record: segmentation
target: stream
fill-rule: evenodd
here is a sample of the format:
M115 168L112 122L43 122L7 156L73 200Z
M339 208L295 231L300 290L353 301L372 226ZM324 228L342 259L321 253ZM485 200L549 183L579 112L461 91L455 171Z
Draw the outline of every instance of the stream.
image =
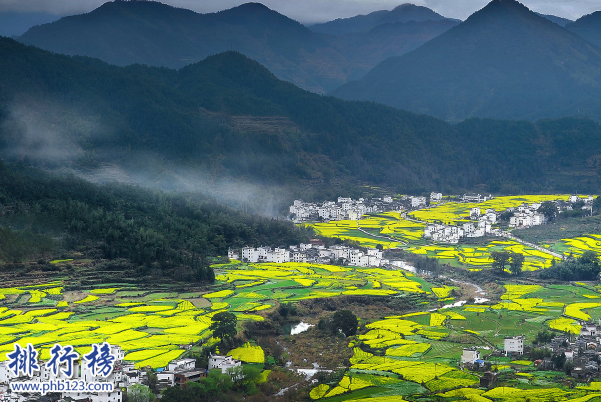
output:
M457 280L449 278L449 280L455 283L463 284L469 286L476 287L476 292L474 293L484 296L486 295L486 292L478 285L471 283ZM467 300L461 300L444 306L440 308L443 309L455 307L459 307L467 303ZM491 300L487 298L478 296L474 298L474 304L481 304Z

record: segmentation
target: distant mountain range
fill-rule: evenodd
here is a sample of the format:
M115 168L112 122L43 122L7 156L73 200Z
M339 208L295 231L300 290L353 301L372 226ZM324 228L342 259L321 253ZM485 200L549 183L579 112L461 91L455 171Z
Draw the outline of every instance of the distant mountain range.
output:
M428 42L419 48L402 56L389 58L381 63L360 80L347 83L331 93L344 99L369 100L420 113L428 114L451 121L458 121L474 116L510 119L537 119L547 117L586 115L601 118L601 50L581 37L537 15L515 0L493 0L485 7L471 16L464 22ZM565 27L582 25L578 21Z
M354 17L338 19L324 23L316 24L308 27L314 32L332 35L342 35L361 32L368 32L378 26L383 24L406 23L412 21L417 22L450 20L426 7L406 3L398 6L391 11L385 10L377 11L364 15L359 15ZM452 20L458 23L460 20Z
M565 18L552 15L549 15L537 13L536 14L553 22L563 27L564 27L568 24L574 22L572 20Z
M0 36L5 36L9 37L22 35L24 33L33 26L53 22L61 18L61 16L42 12L7 12L0 12Z
M265 183L296 188L299 195L347 193L359 183L383 185L403 193L439 189L448 193L466 189L510 193L518 191L571 191L577 184L579 191L592 191L601 185L601 126L593 121L579 118L541 121L537 123L471 119L455 125L428 116L418 115L369 102L351 102L311 93L278 79L264 67L237 52L224 52L179 70L142 66L115 67L95 59L57 55L4 38L0 40L0 157L53 169L70 168L86 176L103 177L184 188L188 185L204 188L231 179L246 183ZM245 198L245 188L235 184L231 190Z
M380 16L379 25L373 21L369 27L377 30L358 33L345 37L316 33L301 24L258 3L250 3L217 13L201 14L151 1L107 2L90 13L62 18L54 23L33 27L20 37L19 41L47 50L63 54L95 57L112 64L123 66L136 63L177 68L196 62L214 54L230 50L238 51L268 67L276 76L314 92L323 93L334 89L352 78L359 78L385 58L400 55L417 47L457 24L457 20L449 20L424 7L405 5ZM418 22L412 22L417 16L421 16Z

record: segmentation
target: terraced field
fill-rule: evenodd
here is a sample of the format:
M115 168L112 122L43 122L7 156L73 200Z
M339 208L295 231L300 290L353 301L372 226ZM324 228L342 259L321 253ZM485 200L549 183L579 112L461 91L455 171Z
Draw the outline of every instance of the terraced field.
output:
M315 400L331 401L370 401L389 400L395 392L406 400L416 400L423 394L435 395L439 400L500 401L558 401L565 400L584 401L601 399L601 383L573 388L556 386L557 377L565 377L564 373L536 371L530 360L516 360L506 357L497 358L497 368L503 372L503 382L491 390L478 389L479 377L473 373L457 370L457 363L461 355L462 346L456 343L459 339L472 346L480 347L483 354L489 353L491 346L502 347L504 337L525 334L529 343L541 328L541 324L558 332L577 333L579 328L575 319L597 319L601 314L601 303L586 302L584 297L597 289L585 283L572 285L546 287L535 285L505 285L506 291L500 302L484 305L465 305L455 308L390 317L367 324L365 332L358 335L349 345L353 350L350 372L337 384L318 385L312 391L310 397ZM359 398L360 390L375 390L367 399Z
M399 271L357 269L336 266L293 263L279 264L248 264L234 263L216 267L219 284L213 292L183 294L161 291L136 291L130 286L98 288L82 292L67 292L55 283L31 287L0 288L0 294L5 300L7 295L17 296L16 302L5 302L11 307L0 307L0 353L5 359L5 353L13 349L13 343L17 342L23 346L30 342L40 351L42 359L49 357L49 349L56 342L73 345L81 355L89 352L91 344L105 341L120 345L126 353L126 359L136 362L137 366L162 367L185 352L178 345L195 343L201 340L213 342L209 329L212 315L222 311L232 311L242 320L265 320L260 312L271 308L279 301L293 302L305 299L354 295L384 296L411 293L430 295L434 300L438 298L421 279ZM262 363L264 358L259 347L250 344L230 352L245 362ZM205 307L198 307L187 299L196 300L203 297Z
M592 251L601 256L601 234L587 234L582 236L574 238L570 238L562 239L563 247L562 247L564 255L568 255L572 252L572 255L576 257L581 256L584 252L588 251Z
M459 369L457 365L464 346L477 346L485 355L494 347L501 347L505 336L525 334L529 343L542 326L561 333L578 333L580 320L601 318L601 295L596 284L586 283L541 286L537 285L507 284L502 299L486 304L465 305L449 308L439 308L439 302L452 302L451 286L430 283L412 274L394 270L359 268L297 263L275 264L245 264L233 262L215 266L218 282L212 291L179 293L168 288L140 291L127 284L109 285L85 291L67 291L58 283L28 287L2 288L0 293L11 298L0 310L0 352L11 351L13 342L31 343L41 351L41 358L49 358L48 348L56 342L73 345L80 353L88 353L91 344L105 341L119 345L126 351L126 358L140 366L162 367L185 352L178 345L203 341L210 344L216 342L208 329L213 315L221 311L232 311L242 320L264 320L263 312L284 301L294 302L306 299L352 295L379 297L413 295L420 298L424 304L416 304L416 311L364 322L366 327L348 341L353 353L350 367L337 383L315 384L308 397L325 401L416 400L423 394L453 400L501 401L506 400L595 400L601 393L595 386L572 388L555 386L550 378L536 371L529 361L512 361L508 358L495 358L496 367L504 373L499 387L487 391L478 388L480 375ZM228 353L246 363L263 364L268 358L259 346L248 343Z

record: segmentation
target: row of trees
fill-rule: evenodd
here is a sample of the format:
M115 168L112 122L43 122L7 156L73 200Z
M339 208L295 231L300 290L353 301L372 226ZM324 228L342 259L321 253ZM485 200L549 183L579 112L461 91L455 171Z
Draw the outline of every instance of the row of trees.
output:
M563 261L559 263L553 262L551 267L543 270L539 271L539 277L545 279L555 279L568 281L581 280L597 280L601 271L601 267L599 261L597 253L590 251L586 251L579 257L575 257L571 254Z

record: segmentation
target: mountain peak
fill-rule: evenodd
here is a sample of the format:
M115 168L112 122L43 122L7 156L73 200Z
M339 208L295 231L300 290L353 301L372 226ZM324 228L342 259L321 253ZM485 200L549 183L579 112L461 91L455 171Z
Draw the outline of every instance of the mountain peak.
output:
M264 15L271 14L280 14L261 3L255 2L250 2L246 3L240 5L221 12L222 13L230 13L242 15L246 15L248 14L255 15L260 14Z
M248 2L232 8L229 10L235 10L243 12L251 12L255 13L259 12L263 13L268 12L276 12L265 5L261 3L255 2Z
M591 43L597 46L601 46L601 11L597 11L590 14L585 15L575 21L565 25L565 28L574 33L582 37Z
M492 0L484 7L467 18L464 24L459 25L465 27L481 24L492 27L492 25L503 31L507 31L507 29L522 29L528 25L542 25L547 26L551 25L551 21L537 14L518 1L514 0Z
M579 22L581 23L586 22L588 23L597 22L601 20L601 11L595 11L595 12L583 16L574 22Z
M397 6L391 11L400 10L405 10L407 9L420 7L422 6L418 6L411 3L404 3L402 4Z
M503 9L505 10L509 10L525 12L531 12L531 10L527 7L521 3L516 0L491 0L486 6L479 11L473 14L470 18L477 15L481 12L486 11L492 11L490 10L498 11Z
M333 93L346 99L369 100L420 113L429 114L454 121L470 117L520 118L535 119L552 115L569 115L588 107L588 99L601 88L601 52L580 37L529 10L526 6L514 0L493 0L462 23L433 39L414 51L397 58L389 58L378 65L359 81L347 83ZM560 99L570 99L575 101L562 103Z

